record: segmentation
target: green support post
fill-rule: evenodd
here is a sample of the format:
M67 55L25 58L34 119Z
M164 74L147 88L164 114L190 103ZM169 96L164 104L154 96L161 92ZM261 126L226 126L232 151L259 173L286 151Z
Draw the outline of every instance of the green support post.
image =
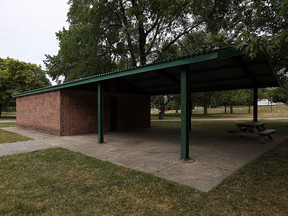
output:
M103 101L103 87L101 82L98 82L98 142L99 144L104 143L104 129L103 112L104 108Z
M253 100L253 121L256 122L258 121L258 88L254 88L253 97L254 95Z
M190 115L190 106L189 101L190 103L189 96L190 98L189 91L190 93L188 84L189 78L188 69L181 71L181 157L180 159L186 160L190 160L189 153L189 131L190 121L191 121L189 117Z

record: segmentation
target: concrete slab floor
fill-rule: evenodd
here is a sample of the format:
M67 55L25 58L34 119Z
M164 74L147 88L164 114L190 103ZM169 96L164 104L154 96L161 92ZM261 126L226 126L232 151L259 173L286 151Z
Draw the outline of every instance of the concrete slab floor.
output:
M123 166L148 173L198 189L198 190L207 192L220 183L224 179L247 163L258 157L284 140L284 138L275 136L274 140L265 139L266 143L260 143L256 136L246 137L233 136L225 132L220 133L212 132L190 132L190 154L191 160L187 161L180 160L180 130L163 128L155 128L122 132L112 132L105 134L105 144L97 144L97 134L89 135L65 136L61 137L55 136L32 130L11 127L4 129L30 137L42 143L46 143L54 146L68 149L72 151L79 152L98 159L108 161Z

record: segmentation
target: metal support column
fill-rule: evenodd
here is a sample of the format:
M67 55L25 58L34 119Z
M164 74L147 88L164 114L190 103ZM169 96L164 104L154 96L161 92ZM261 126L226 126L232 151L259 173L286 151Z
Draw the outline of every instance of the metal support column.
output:
M188 87L189 75L187 69L182 71L181 72L181 159L185 160L189 160L190 159L189 154L189 129L190 121L191 121L189 117L190 115L190 111L189 96L190 98L189 91L189 85Z
M253 97L253 121L256 122L258 121L258 88L254 88Z
M104 143L104 129L103 112L104 108L103 99L103 84L100 82L98 82L98 142L99 144Z
M188 100L189 98L189 131L193 130L192 129L192 124L191 120L192 116L192 102L191 93L190 90L188 94L189 94Z

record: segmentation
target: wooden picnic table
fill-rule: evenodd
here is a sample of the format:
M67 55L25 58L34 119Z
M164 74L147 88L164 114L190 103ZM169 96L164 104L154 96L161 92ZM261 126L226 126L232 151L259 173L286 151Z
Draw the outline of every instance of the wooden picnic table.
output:
M237 129L233 131L227 131L234 134L241 134L241 136L244 136L249 134L250 133L256 134L260 136L259 137L267 136L270 138L268 139L273 139L272 134L276 133L276 129L267 129L264 122L244 122L242 123L236 123Z
M243 132L256 133L266 130L265 123L261 122L244 122L242 123L236 123L236 126L238 126L238 130L242 131Z

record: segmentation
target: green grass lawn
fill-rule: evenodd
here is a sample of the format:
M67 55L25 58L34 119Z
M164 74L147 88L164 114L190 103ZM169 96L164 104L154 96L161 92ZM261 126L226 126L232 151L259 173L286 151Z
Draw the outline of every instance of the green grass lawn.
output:
M15 112L11 112L9 113L1 113L0 121L1 120L16 120L16 113Z
M26 137L18 134L3 130L0 129L0 144L7 143L30 140L31 138ZM14 122L0 122L0 128L11 127L15 127L16 125L16 123Z
M16 118L16 112L2 112L1 114L1 118Z
M233 114L228 113L230 112L229 108L227 108L227 114L224 113L224 108L209 108L208 110L208 114L207 116L203 115L203 109L194 109L192 113L192 118L196 119L201 118L199 119L206 118L250 118L252 119L253 114L253 110L252 106L249 115L248 111L249 110L247 106L235 106L233 110L235 110ZM273 106L272 109L272 113L271 111L271 107L269 106L259 106L258 109L258 114L259 118L275 118L288 117L288 106L283 105L285 106ZM165 112L166 114L165 118L174 119L176 119L180 117L180 113L176 114L174 110L169 110ZM158 113L153 112L151 116L152 119L158 119Z
M251 114L248 114L248 107L234 107L234 114L224 114L224 108L212 108L208 109L208 115L206 116L203 115L203 110L193 110L192 119L192 130L197 131L197 130L216 131L224 131L234 129L236 128L235 124L245 120L241 120L241 118L249 118L253 119L253 109L251 109ZM169 127L180 128L181 123L180 120L180 113L177 114L173 111L167 111L163 120L159 121L152 121L154 120L158 120L158 114L151 114L152 126L161 127ZM272 114L269 106L260 106L259 109L259 118L275 118L288 117L288 106L274 106ZM274 120L265 120L266 127L276 129L276 134L279 135L288 136L288 121ZM227 121L214 121L218 118L227 119ZM230 118L239 118L239 120L228 120ZM199 121L203 119L208 121ZM211 121L208 120L211 119Z
M175 183L147 174L125 168L95 159L84 155L59 148L54 148L30 153L8 156L0 158L0 215L158 215L270 215L287 215L288 191L288 171L287 167L288 155L278 155L272 152L267 153L255 161L241 169L208 193L201 192L189 187Z
M13 142L22 141L31 140L31 138L27 137L11 132L3 130L0 129L0 144L10 143Z
M0 128L9 127L15 127L16 126L16 122L0 122Z
M202 130L207 131L224 132L227 130L236 129L236 128L235 124L240 122L242 121L197 121L197 118L196 120L192 120L192 131ZM276 135L288 136L288 122L286 121L265 121L265 124L267 128L272 128L277 130ZM152 127L165 127L180 128L182 122L178 121L160 120L162 121L152 121L151 124Z

